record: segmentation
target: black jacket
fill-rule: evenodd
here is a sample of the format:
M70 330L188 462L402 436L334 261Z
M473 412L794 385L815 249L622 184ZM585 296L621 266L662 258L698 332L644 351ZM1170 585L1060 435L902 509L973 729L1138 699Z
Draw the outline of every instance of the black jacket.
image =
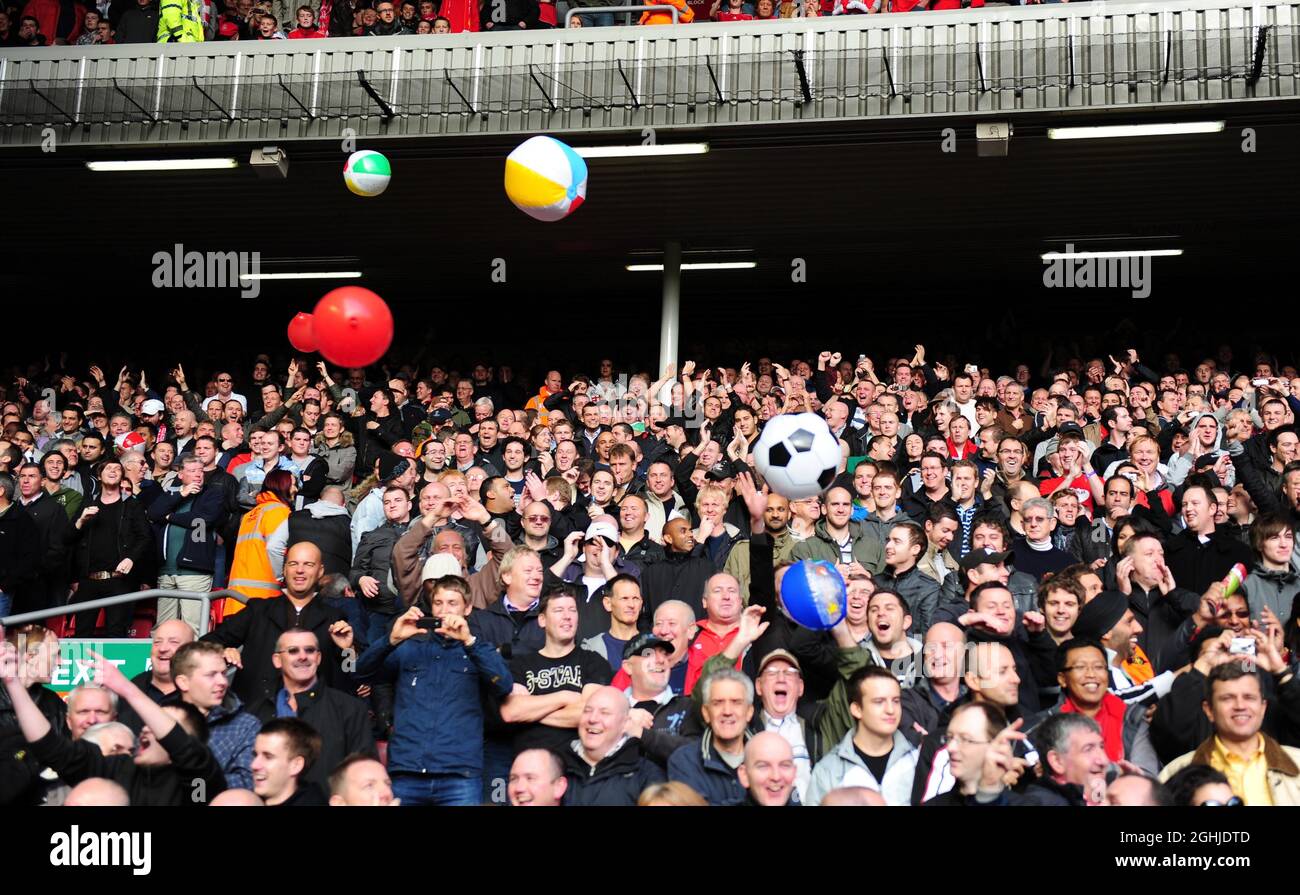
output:
M357 442L356 474L359 479L363 479L374 472L375 463L380 453L391 449L393 443L407 436L400 415L391 411L387 417L379 418L370 413L360 418L350 418L355 421L352 425ZM367 425L372 421L378 423L378 428L368 430Z
M1197 535L1188 529L1166 540L1166 562L1178 586L1202 594L1206 592L1211 584L1224 579L1235 564L1242 563L1249 569L1253 561L1252 550L1222 526L1218 526L1206 544L1201 544Z
M562 804L566 806L635 806L640 793L649 785L667 780L664 772L658 765L642 756L639 741L629 737L623 745L592 767L570 747L561 754L568 785Z
M643 571L653 564L664 561L665 557L665 552L662 546L651 540L647 532L638 542L624 552L623 558L635 564Z
M323 457L315 456L308 463L302 475L302 485L298 493L305 505L318 499L323 489L328 483L329 464Z
M312 542L321 550L326 574L350 576L352 567L352 556L350 520L346 512L327 516L314 516L309 506L289 514L288 548L302 541Z
M703 596L707 581L717 570L713 563L702 554L703 548L701 544L690 555L667 551L663 562L656 562L643 569L640 578L647 613L652 616L659 605L671 599L681 600L691 606L698 618L704 617Z
M469 623L472 634L496 645L503 658L508 660L518 654L539 651L545 644L545 635L537 621L538 612L536 607L524 612L508 612L505 607L507 602L503 596L485 610L476 610L469 615Z
M49 785L39 776L46 765L31 751L23 735L7 691L4 687L0 687L0 806L17 805L39 805ZM38 683L28 688L29 695L57 735L66 732L66 703L56 692Z
M97 745L83 741L74 742L53 731L31 745L33 753L56 772L63 781L73 786L91 777L102 777L115 781L128 791L131 806L203 806L227 787L224 776L210 749L189 735L178 725L159 741L171 758L171 764L155 767L137 766L130 755L104 756Z
M1150 659L1156 673L1180 667L1190 660L1188 645L1179 633L1184 621L1196 611L1200 602L1200 594L1177 586L1166 596L1157 588L1147 591L1133 581L1129 604L1143 629L1139 637L1139 644Z
M405 608L401 595L396 591L391 569L391 563L393 546L409 528L409 523L395 523L386 520L382 525L364 534L360 539L353 561L350 577L354 591L367 610L383 614L392 615ZM375 598L368 598L363 595L359 581L362 576L374 577L379 583L379 592Z
M115 43L121 44L130 43L153 43L157 41L158 19L159 13L156 3L144 8L134 7L124 12L116 28L114 37Z
M323 652L319 678L323 684L349 691L356 654L345 672L344 655L329 635L329 628L334 622L346 620L344 612L313 597L298 614L285 594L272 598L250 600L242 612L228 618L201 639L228 647L242 647L242 667L237 671L232 689L245 704L257 704L269 699L273 702L282 685L280 672L272 665L272 658L279 635L292 626L314 631Z
M165 547L168 527L173 529L171 537L178 533L185 539L176 565L182 574L212 574L215 568L216 541L219 527L225 516L225 494L220 485L205 485L194 498L190 509L185 512L176 512L177 507L185 500L178 491L161 493L147 508L148 519L153 525L160 563L166 560Z
M238 503L239 482L234 476L219 466L204 472L204 486L215 486L222 491L224 515L218 524L218 531L226 544L234 544L237 537L239 526L244 510Z
M32 589L30 607L27 600L15 599L15 610L21 605L25 608L40 609L49 607L51 598L61 598L60 589L66 590L69 568L69 550L75 536L75 530L63 506L43 491L33 502L22 507L35 524L37 535L37 576L28 583Z
M38 567L40 535L32 518L24 508L15 503L0 516L0 591L9 594L14 594L34 577Z
M129 558L133 564L132 573L126 577L130 580L138 579L141 567L149 559L154 548L152 532L147 521L144 510L139 501L125 497L121 497L122 510L117 527L118 560ZM112 569L90 569L90 542L101 517L97 515L87 518L83 523L74 549L73 574L79 578L94 572L112 571ZM98 499L88 505L103 507Z
M346 757L356 752L377 757L367 704L344 691L318 684L310 689L296 695L297 718L306 722L321 736L321 750L317 759L306 772L303 779L328 789L328 776ZM246 708L264 723L276 717L276 703L274 697Z

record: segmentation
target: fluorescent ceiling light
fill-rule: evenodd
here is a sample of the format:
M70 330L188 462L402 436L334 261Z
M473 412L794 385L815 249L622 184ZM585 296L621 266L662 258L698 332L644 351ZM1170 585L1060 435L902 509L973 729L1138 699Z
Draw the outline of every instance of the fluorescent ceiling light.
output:
M1224 121L1203 121L1198 122L1152 124L1049 128L1047 132L1048 139L1083 139L1136 137L1215 133L1224 131Z
M87 161L86 165L91 171L106 172L129 172L226 169L238 167L238 161L233 158L197 158L191 159L128 160L114 161Z
M1154 249L1151 250L1095 251L1049 252L1041 255L1041 260L1048 261L1059 259L1092 259L1147 257L1161 257L1180 256L1184 253L1182 249Z
M705 154L709 151L709 143L681 143L677 144L659 144L587 147L575 147L573 151L585 158L622 158L656 156L687 155Z
M717 270L752 269L757 266L756 262L746 261L744 262L717 262L685 263L681 264L681 270ZM633 272L661 272L665 269L663 264L635 264L626 266L626 270Z
M239 278L243 280L277 280L357 278L362 276L361 271L316 271L314 272L271 273L241 274Z

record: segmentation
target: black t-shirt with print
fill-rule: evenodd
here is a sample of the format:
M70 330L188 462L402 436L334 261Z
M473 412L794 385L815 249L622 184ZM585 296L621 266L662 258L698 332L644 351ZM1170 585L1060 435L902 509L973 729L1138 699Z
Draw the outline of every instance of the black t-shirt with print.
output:
M538 652L521 654L511 658L510 667L514 681L527 689L531 695L542 695L563 691L581 692L586 685L608 685L614 675L608 663L600 655L588 650L576 647L565 656L557 659L547 657ZM556 728L537 722L516 724L514 746L516 754L529 748L543 748L562 753L576 736L576 728Z

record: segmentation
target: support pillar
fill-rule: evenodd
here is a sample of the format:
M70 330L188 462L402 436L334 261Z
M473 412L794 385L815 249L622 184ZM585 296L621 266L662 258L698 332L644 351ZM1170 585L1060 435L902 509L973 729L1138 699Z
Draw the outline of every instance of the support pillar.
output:
M664 265L662 287L662 305L659 370L665 369L669 364L676 365L678 361L678 348L680 329L681 245L676 241L669 241L664 247Z

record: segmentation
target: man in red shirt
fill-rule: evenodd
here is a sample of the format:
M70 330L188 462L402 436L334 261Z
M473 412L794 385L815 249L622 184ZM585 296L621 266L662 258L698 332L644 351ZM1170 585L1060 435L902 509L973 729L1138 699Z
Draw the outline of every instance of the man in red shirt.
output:
M706 583L703 601L703 607L707 617L698 623L698 632L689 652L685 693L690 694L701 676L706 662L714 656L727 650L733 643L741 626L742 615L745 611L744 602L738 581L729 574L720 572L710 577ZM734 658L738 668L742 656L735 654Z

